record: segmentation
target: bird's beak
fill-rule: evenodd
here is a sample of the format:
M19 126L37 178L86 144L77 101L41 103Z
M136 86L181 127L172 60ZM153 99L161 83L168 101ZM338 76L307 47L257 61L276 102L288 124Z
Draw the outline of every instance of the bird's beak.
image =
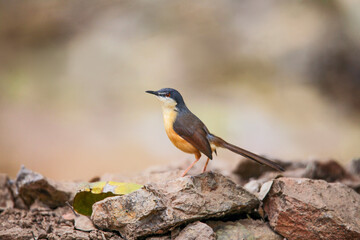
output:
M157 91L153 91L149 90L145 92L151 94L158 96L159 95Z

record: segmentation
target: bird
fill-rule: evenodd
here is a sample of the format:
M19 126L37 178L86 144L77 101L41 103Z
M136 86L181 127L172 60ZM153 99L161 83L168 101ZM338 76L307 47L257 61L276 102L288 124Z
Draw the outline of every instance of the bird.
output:
M202 172L205 172L208 165L209 161L213 159L213 153L217 154L216 149L218 147L227 149L242 156L255 161L261 164L266 165L278 171L284 171L284 168L275 162L227 142L221 138L211 133L202 121L188 109L181 94L176 90L172 88L163 88L157 91L148 90L147 93L155 95L161 102L164 125L166 133L171 142L179 149L186 153L193 154L195 155L195 159L187 169L183 173L181 176L184 177L188 172L201 158L201 154L205 155L207 159Z

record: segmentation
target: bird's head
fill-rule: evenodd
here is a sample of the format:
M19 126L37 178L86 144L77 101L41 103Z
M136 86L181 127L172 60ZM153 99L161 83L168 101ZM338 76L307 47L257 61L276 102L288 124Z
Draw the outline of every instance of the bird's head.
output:
M177 90L170 88L164 88L157 91L146 91L146 93L152 94L158 97L158 98L161 102L163 107L170 108L180 107L185 105L184 101L181 95Z

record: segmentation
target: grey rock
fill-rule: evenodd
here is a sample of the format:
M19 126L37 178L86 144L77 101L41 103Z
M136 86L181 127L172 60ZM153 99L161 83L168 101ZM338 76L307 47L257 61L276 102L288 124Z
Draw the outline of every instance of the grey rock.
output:
M29 207L37 200L51 208L55 208L59 206L63 206L66 202L73 198L77 188L77 183L63 183L55 182L49 179L47 179L40 174L32 171L22 166L18 174L15 182L18 196L23 200L25 204Z
M206 224L198 221L187 225L180 233L175 239L176 240L190 240L188 239L195 240L215 240L216 236L212 228Z
M118 230L123 236L131 239L152 234L163 234L179 225L196 220L214 217L221 217L227 214L249 212L255 209L259 206L259 200L252 194L237 185L228 178L218 173L207 172L196 176L189 176L178 178L168 182L147 185L143 188L127 195L108 198L94 204L93 209L92 219L95 225L102 229Z
M205 222L211 227L212 227L216 234L218 240L236 240L240 239L263 240L263 239L270 240L282 240L283 237L274 232L268 225L268 224L260 220L244 219L236 221L229 221L225 222L221 221L211 221Z
M271 225L275 231L290 240L295 239L360 239L360 195L353 190L341 183L328 183L322 180L318 180L291 178L280 178L273 181L272 187L264 201L264 209L268 216Z

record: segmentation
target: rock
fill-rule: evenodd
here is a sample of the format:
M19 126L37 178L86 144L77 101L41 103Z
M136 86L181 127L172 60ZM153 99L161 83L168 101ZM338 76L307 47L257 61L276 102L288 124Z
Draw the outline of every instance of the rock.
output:
M283 166L287 170L280 175L290 177L298 177L316 179L321 179L330 182L340 181L350 177L349 173L343 168L340 164L333 160L322 162L318 161L306 162L283 162L277 159L276 162ZM275 171L271 168L265 165L261 165L253 161L248 159L243 159L239 164L234 172L241 180L243 184L248 183L252 179L267 181L277 177L280 173Z
M147 224L152 224L144 221L151 221L150 217L156 216L156 213L166 209L162 199L152 192L146 189L141 189L127 195L107 198L94 204L93 207L92 219L95 225L99 226L100 228L114 230L119 230L127 226L144 224L143 228L150 234L151 230L147 228Z
M74 225L75 229L86 232L88 232L92 231L96 229L92 222L89 218L89 217L82 215L80 215L75 217L75 221Z
M264 199L267 195L271 189L273 182L273 180L269 181L268 181L263 184L262 185L260 189L259 193L256 194L256 195L261 201L264 200Z
M352 161L350 163L349 169L351 173L354 173L352 174L360 176L360 158L354 158L356 159L352 159Z
M262 175L267 172L275 172L277 171L270 167L269 166L260 164L252 160L245 158L243 158L239 163L236 168L233 172L245 183L251 179L252 178L258 178ZM287 169L293 163L286 163L278 160L274 160L275 162L279 164L283 167Z
M76 217L78 217L73 213L75 212L70 211L68 212L67 212L64 214L62 216L63 219L67 220L71 221L69 220L74 220L74 222Z
M0 174L0 210L3 210L7 208L12 208L14 207L14 203L11 191L10 189L9 180L8 176L5 174Z
M243 158L236 167L234 171L232 172L235 174L239 177L243 184L247 183L251 178L257 179L258 178L264 174L270 172L276 174L274 175L278 175L281 173L268 166L260 164L254 161L247 158ZM286 162L275 159L276 160L272 160L280 165L287 170L301 167L305 167L303 163Z
M207 172L196 176L188 176L157 184L148 184L143 188L127 195L108 198L94 204L93 209L92 219L95 225L102 229L106 229L119 231L122 235L129 239L152 234L163 234L179 225L196 220L214 217L221 217L227 214L232 214L250 212L258 207L259 201L256 197L237 185L226 177L217 173Z
M256 172L260 175L257 179L252 178L248 179L245 176L244 180L240 175L239 178L240 183L244 185L245 189L249 191L257 196L262 186L265 182L270 181L281 176L283 177L300 178L320 179L329 182L340 182L355 190L356 192L360 193L360 175L356 174L357 164L356 158L351 164L350 170L348 171L340 165L340 164L333 160L323 162L317 161L307 162L306 164L301 162L287 163L282 163L285 168L286 166L286 171L281 173L280 176L278 172L268 171L263 171L260 169L256 170L252 169L251 172ZM245 168L246 165L250 166L250 163L246 163ZM243 169L244 172L247 169Z
M270 223L274 230L288 239L360 239L360 195L353 190L341 183L328 183L322 180L299 179L289 178L281 178L274 180L272 187L264 201L264 209L268 216Z
M241 219L237 221L229 221L225 222L221 221L211 221L205 222L216 232L217 239L226 240L251 239L256 240L264 240L262 239L271 240L282 240L283 237L274 232L268 225L268 224L260 220L245 219Z
M360 194L360 176L353 176L353 178L351 179L345 179L341 182L344 184L353 189L358 193Z
M197 221L186 226L175 239L176 240L190 240L188 239L197 240L214 240L216 239L215 234L212 228L207 225L207 224Z
M317 179L321 179L330 182L340 181L346 178L349 178L349 174L347 172L340 164L333 160L329 160L331 161L321 162L317 161L311 162L308 165L305 172L304 172L302 177L306 178Z
M60 183L47 179L40 174L32 171L22 166L18 174L15 182L17 190L18 196L23 200L25 204L29 207L37 200L51 208L55 208L59 206L63 206L66 202L73 198L77 188L77 183Z
M24 202L22 198L18 195L18 191L14 180L10 180L11 185L10 186L11 192L13 196L14 204L14 208L23 209L29 209L29 208Z
M272 185L273 180L270 180L266 182L262 182L266 179L262 179L258 180L251 180L243 187L251 193L255 195L258 199L262 201L266 196L270 189Z
M248 183L247 182L244 186L245 189L251 193L255 194L255 195L259 192L262 185L262 184L259 180L255 180L254 179L250 180Z
M35 199L34 201L29 208L25 208L25 209L34 210L48 210L51 208L43 202L38 199Z

